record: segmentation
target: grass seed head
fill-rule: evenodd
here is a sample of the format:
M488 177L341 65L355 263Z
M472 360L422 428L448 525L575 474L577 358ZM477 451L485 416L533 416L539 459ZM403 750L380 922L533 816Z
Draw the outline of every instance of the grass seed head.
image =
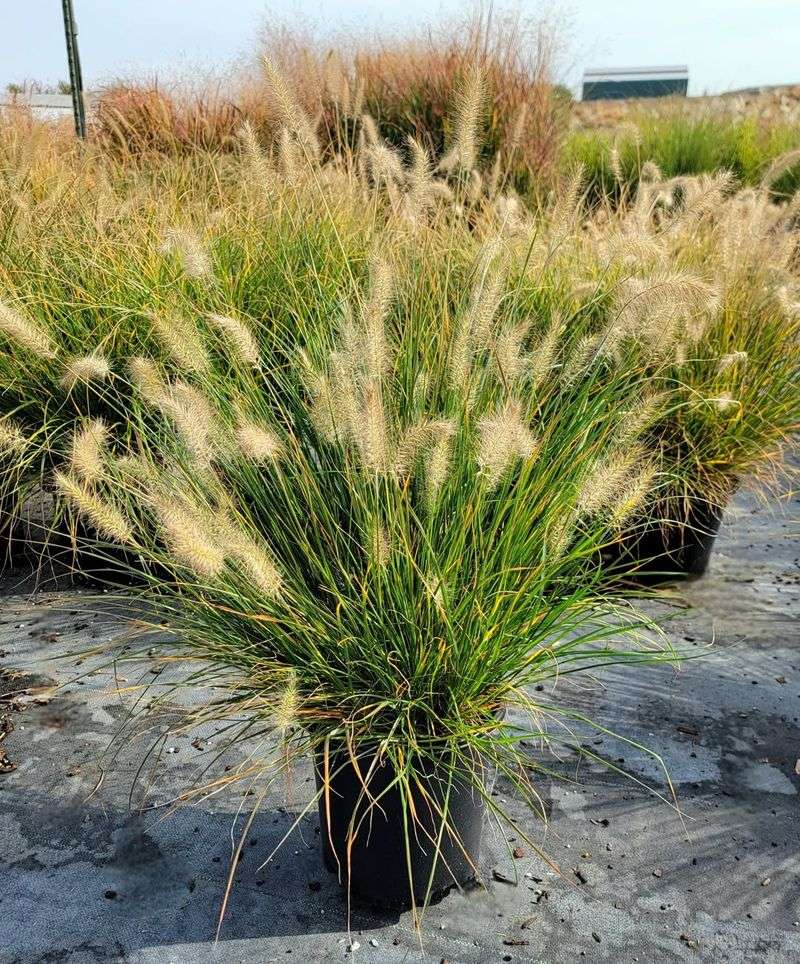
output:
M107 380L111 373L111 368L107 359L102 355L96 352L91 354L70 359L66 365L61 380L61 385L65 390L70 391L79 383L101 382Z
M152 405L158 405L167 396L168 391L160 370L153 360L142 356L136 356L129 360L129 374L133 385L145 402Z
M535 454L538 444L530 429L522 416L522 405L517 399L509 399L493 415L482 418L478 426L478 462L481 470L488 480L490 487L494 488L517 460L528 459Z
M7 453L19 453L25 448L27 441L24 435L17 425L9 417L2 417L0 420L0 454Z
M211 579L220 573L225 563L225 551L214 539L201 513L181 504L177 498L161 494L154 499L154 508L159 521L162 534L166 540L173 557L178 563L189 568L201 577Z
M208 317L210 321L220 332L225 338L235 358L242 363L254 367L260 363L260 353L258 344L250 328L243 322L235 318L212 313Z
M162 247L164 254L173 255L179 258L185 273L190 279L201 280L209 278L213 275L213 264L209 253L203 243L197 235L188 229L176 228L169 228L165 234Z
M745 351L735 351L720 357L717 368L719 373L723 373L731 368L738 366L745 367L748 360L748 353Z
M256 462L277 462L284 455L284 447L282 442L275 432L270 429L248 421L242 421L236 427L236 439L241 452L248 458Z
M151 322L160 342L174 363L183 371L193 373L201 373L210 369L210 361L206 347L196 324L184 315L174 312L165 315L155 314L151 316Z
M300 146L308 161L319 161L321 151L319 140L311 122L294 95L281 71L271 59L264 57L262 61L265 76L280 121L288 133L292 135Z
M447 172L458 171L469 172L475 167L478 153L478 132L486 97L486 79L484 71L479 63L475 62L467 66L456 97L454 131L452 144L448 152L442 159L439 166L440 170Z
M55 479L57 487L79 513L86 518L99 534L113 541L125 544L133 543L133 532L128 521L118 509L97 495L71 476L61 472L56 472Z
M2 301L0 301L0 332L8 338L22 347L44 359L53 359L56 355L56 350L52 339L37 325L33 321Z
M447 480L452 462L455 427L451 422L445 420L436 423L435 438L428 451L425 463L426 496L430 507L435 506L442 488Z
M70 455L70 468L74 474L88 484L92 484L100 480L105 472L105 449L108 438L108 426L100 419L94 419L87 423L73 434Z

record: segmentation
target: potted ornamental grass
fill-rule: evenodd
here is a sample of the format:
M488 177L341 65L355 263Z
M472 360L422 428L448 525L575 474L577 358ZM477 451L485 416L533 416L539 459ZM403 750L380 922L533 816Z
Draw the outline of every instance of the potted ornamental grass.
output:
M613 211L604 210L587 222L587 230L564 257L571 264L579 252L586 274L576 287L576 318L592 333L586 337L593 350L625 366L637 363L650 372L651 391L648 444L659 467L656 486L624 538L614 543L607 554L620 573L659 578L701 575L706 569L724 509L740 484L777 484L786 470L782 455L800 426L800 279L797 274L800 237L795 201L778 204L770 195L768 181L758 189L738 187L727 173L663 180L654 164L647 164L635 198Z
M654 663L675 658L659 634L627 605L602 592L594 558L610 527L623 526L649 492L654 469L626 418L641 386L628 372L581 378L569 373L573 347L551 336L545 345L513 311L502 239L490 239L479 249L465 286L440 235L423 233L415 244L396 244L384 233L367 275L343 287L336 323L299 348L294 339L256 365L237 350L248 331L230 329L229 370L169 372L151 357L135 356L128 362L133 402L117 432L86 421L76 428L71 465L56 475L57 487L93 532L98 555L121 546L138 560L154 627L169 624L165 653L198 666L191 679L209 686L211 696L189 715L194 722L245 720L251 731L270 733L275 749L264 762L267 781L304 756L313 760L317 788L304 809L318 808L324 861L353 897L378 904L423 907L435 896L478 875L483 816L510 821L490 786L499 773L537 810L535 742L561 737L548 731L548 720L581 717L557 697L556 681L614 663Z
M243 133L242 149L236 155L150 159L143 169L128 169L102 152L65 153L55 165L45 144L37 142L8 160L9 180L0 179L0 567L27 553L52 563L54 555L85 570L90 560L74 555L73 523L55 501L57 524L47 531L47 510L40 525L26 526L24 508L31 499L53 502L52 471L70 460L74 421L96 418L109 425L127 408L130 392L125 365L129 354L138 350L170 366L176 350L198 367L224 364L220 351L229 317L251 319L253 345L242 345L243 352L268 351L271 330L323 327L352 260L363 260L364 239L374 224L368 210L352 202L351 191L328 192L324 202L310 171L291 180L274 171L268 186L263 182L266 161ZM206 340L202 354L191 341L191 326L199 321Z

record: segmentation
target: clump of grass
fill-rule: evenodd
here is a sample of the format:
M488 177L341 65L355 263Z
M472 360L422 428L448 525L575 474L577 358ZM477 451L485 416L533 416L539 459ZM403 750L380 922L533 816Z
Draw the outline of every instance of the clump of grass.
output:
M572 131L562 144L561 163L569 167L580 163L586 171L588 196L592 204L601 204L610 198L616 202L634 196L640 181L647 181L651 164L666 179L730 171L740 183L757 186L768 176L770 192L778 199L788 198L800 190L800 164L785 162L780 169L772 167L778 158L787 159L800 145L796 126L777 122L765 123L754 117L691 111L687 107L635 113L615 132L589 129Z
M783 451L800 426L798 317L786 300L786 292L796 289L798 238L795 199L783 204L771 197L769 177L760 188L740 188L730 175L665 178L653 164L635 194L612 211L605 209L595 218L581 247L596 281L588 286L597 301L610 297L617 306L611 326L602 333L602 345L612 352L622 341L632 346L641 363L659 364L658 382L668 393L650 427L651 443L671 481L651 498L654 514L665 519L685 520L691 503L699 500L722 508L740 483L773 480L781 468ZM794 162L793 154L773 166L776 172Z
M138 391L115 449L125 460L107 459L90 492L73 476L59 476L59 485L102 535L126 540L148 569L148 598L173 631L166 649L199 665L193 680L215 688L218 696L192 714L193 721L247 719L252 728L278 728L283 739L264 779L305 753L325 759L343 747L357 760L376 750L396 776L412 835L421 774L433 765L445 781L467 780L496 816L530 839L487 791L483 774L487 764L505 775L534 808L538 804L529 739L561 741L556 723L566 712L547 682L600 665L670 661L674 655L640 618L600 592L594 557L614 516L634 501L634 473L644 465L635 439L621 441L615 425L641 387L635 375L607 364L602 376L565 381L557 364L542 372L524 337L515 384L509 384L492 355L500 332L518 323L519 296L506 276L494 284L491 311L480 312L490 254L506 264L514 242L493 238L475 249L470 292L462 293L456 250L435 230L408 240L397 224L393 232L384 231L367 280L345 285L339 325L298 346L290 338L283 349L298 361L235 387L208 369L193 372L193 388L219 427L202 458L188 446L162 398L173 398L181 377L161 376L147 393ZM583 493L616 458L625 470L603 475L603 496L590 504ZM243 408L257 426L271 457L253 459L254 429L238 422ZM470 332L470 350L454 378L451 361L465 330ZM566 331L549 348L555 358L570 350ZM511 723L501 717L504 706L520 712ZM148 468L130 472L134 453ZM536 392L518 390L536 378ZM450 825L446 800L441 822Z

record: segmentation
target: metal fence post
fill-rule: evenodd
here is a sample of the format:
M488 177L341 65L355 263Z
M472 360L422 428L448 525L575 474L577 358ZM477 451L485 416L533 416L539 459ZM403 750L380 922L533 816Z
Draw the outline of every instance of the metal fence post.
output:
M77 28L72 4L72 0L62 0L68 62L76 133L78 137L84 139L86 135L86 126L82 79L77 40Z

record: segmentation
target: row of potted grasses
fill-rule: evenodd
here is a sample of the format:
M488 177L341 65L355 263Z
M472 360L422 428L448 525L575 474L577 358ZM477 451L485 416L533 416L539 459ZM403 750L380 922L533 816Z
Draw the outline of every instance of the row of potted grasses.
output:
M554 688L557 679L613 663L657 663L677 658L664 635L630 605L628 580L643 533L679 532L678 566L699 504L710 507L709 531L737 484L773 474L798 422L797 226L793 202L777 203L767 188L741 188L730 175L668 178L652 163L637 191L615 207L589 205L581 171L544 211L530 212L513 193L475 168L484 78L475 72L461 91L453 137L442 159L414 140L404 159L366 118L356 152L330 159L286 84L272 77L284 127L273 153L245 126L236 154L151 161L133 169L92 151L54 158L47 150L7 170L0 203L3 297L0 306L3 497L7 514L36 486L53 491L86 558L93 555L115 575L128 570L152 606L153 625L169 622L167 652L198 666L192 680L209 687L209 699L190 711L191 721L272 734L263 775L267 783L305 753L314 758L326 861L354 891L379 896L367 826L383 819L395 868L384 879L387 900L426 904L433 893L476 873L481 812L511 821L487 788L487 773L500 772L536 808L537 744L561 739L575 713Z

